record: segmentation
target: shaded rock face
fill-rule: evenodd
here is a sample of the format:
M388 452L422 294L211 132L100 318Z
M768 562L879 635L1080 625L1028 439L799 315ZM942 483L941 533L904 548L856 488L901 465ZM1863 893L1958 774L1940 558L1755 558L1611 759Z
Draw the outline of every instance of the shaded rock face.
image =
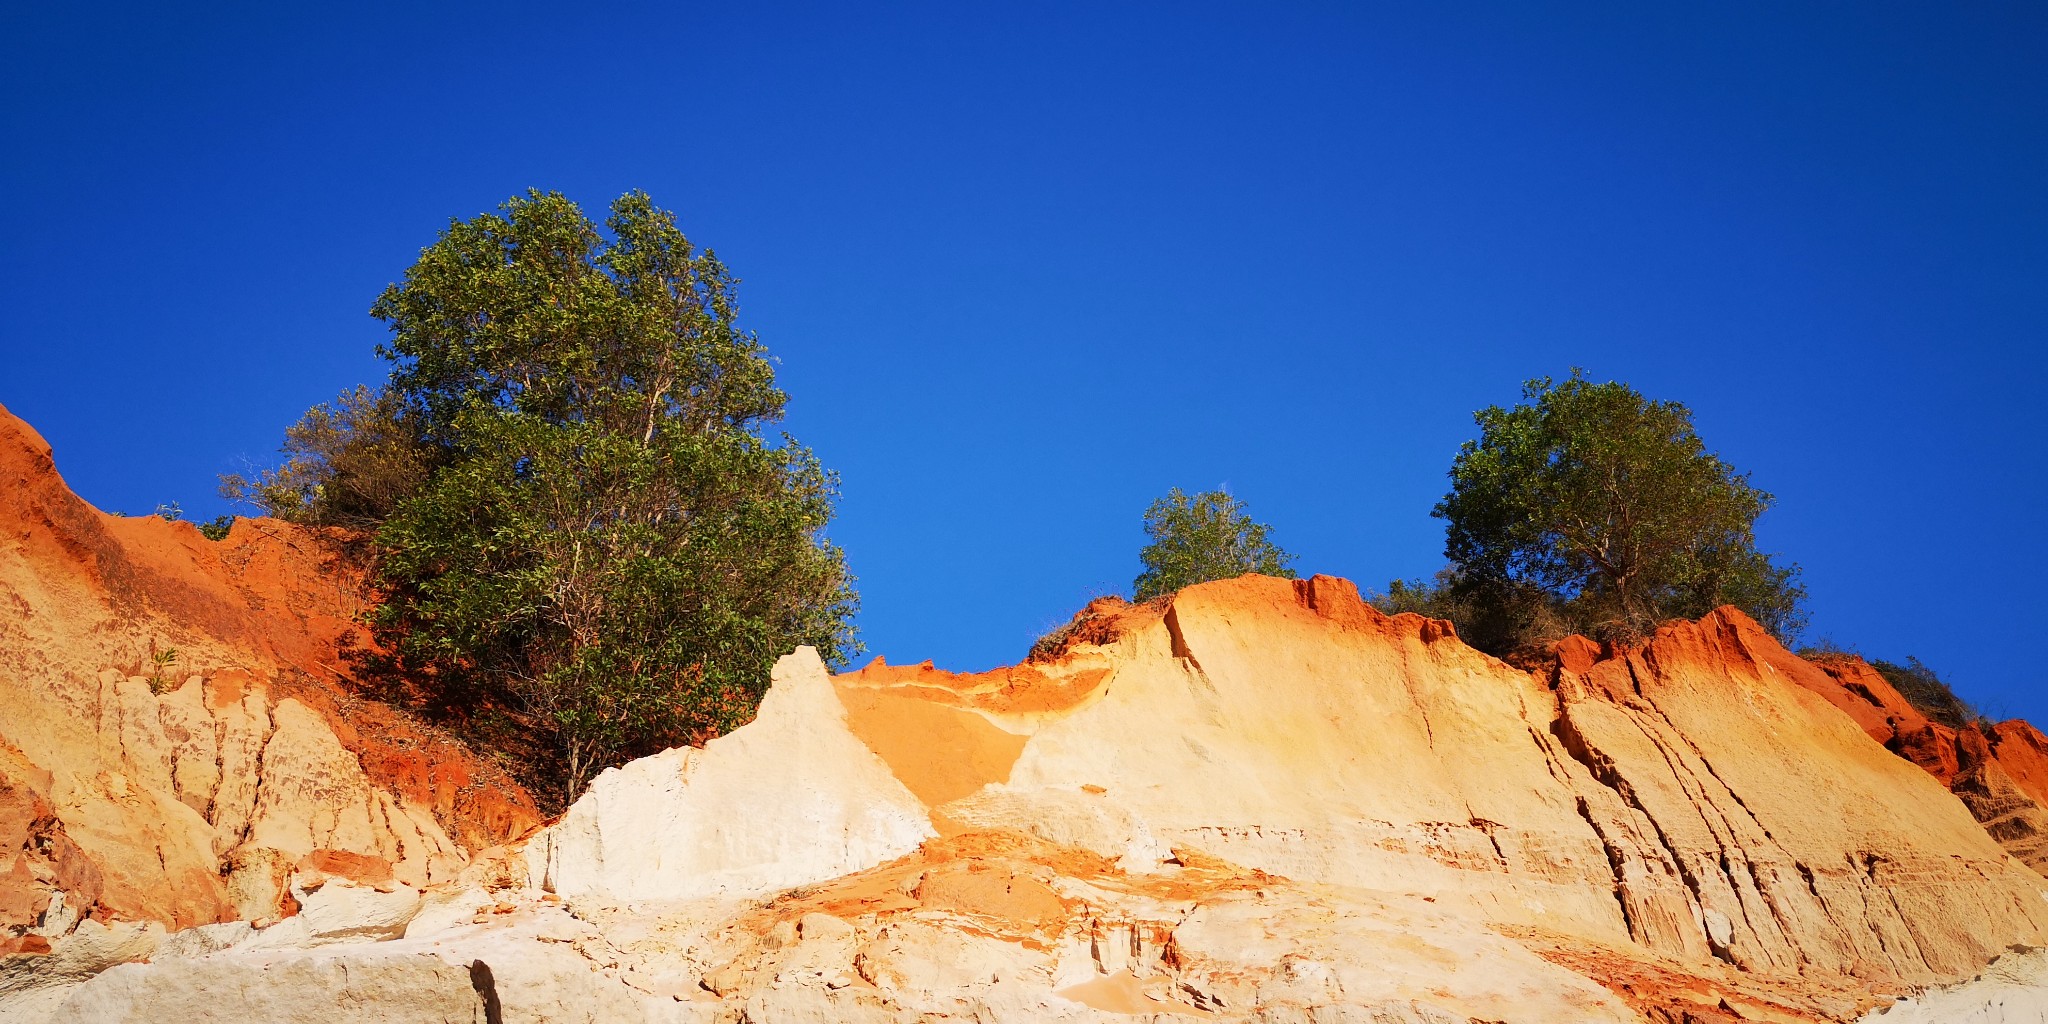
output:
M327 537L271 520L240 520L225 541L206 541L191 524L104 515L67 490L41 437L0 408L0 948L32 949L60 941L86 918L186 927L236 919L273 920L292 912L287 880L302 867L416 887L454 876L476 851L529 832L539 816L522 790L459 746L384 707L349 698L338 650L365 605L363 582L332 556ZM175 651L160 665L151 654Z
M2048 875L2048 738L2028 722L2013 720L1994 725L1975 723L1957 728L1930 721L1860 657L1834 656L1815 662L1819 671L1800 671L1797 681L1848 714L1866 733L1890 750L1924 769L1954 792L1985 829L2010 852L2037 871Z

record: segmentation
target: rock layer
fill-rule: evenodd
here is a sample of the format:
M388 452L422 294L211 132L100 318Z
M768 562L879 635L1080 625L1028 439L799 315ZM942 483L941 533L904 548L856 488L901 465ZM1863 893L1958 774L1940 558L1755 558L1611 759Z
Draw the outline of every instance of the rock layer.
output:
M1854 656L1830 655L1814 662L1819 671L1800 672L1798 681L1848 714L1874 739L1947 785L1964 803L1983 827L2015 856L2038 871L2048 875L2048 738L2032 725L2019 719L1996 724L1975 721L1956 728L1929 720L1868 664Z
M84 918L160 923L176 929L234 919L273 919L291 912L288 879L303 866L418 886L453 877L474 851L515 838L538 822L533 804L515 784L455 743L380 705L352 697L339 651L366 602L362 580L334 555L335 538L268 520L238 519L225 541L208 541L189 523L102 514L64 487L46 442L0 408L0 682L0 948L32 949L60 941Z
M678 748L603 772L558 823L538 834L526 849L540 888L570 896L647 901L762 893L832 879L908 854L933 833L923 806L845 726L845 715L815 650L805 647L776 665L772 686L752 723L701 748Z
M1522 672L1464 647L1445 623L1377 613L1345 581L1247 578L1195 587L1150 606L1094 606L1081 639L1049 659L977 676L879 664L832 679L808 650L783 660L757 720L700 750L674 750L603 775L556 825L427 889L293 880L297 918L201 944L159 943L153 963L112 970L41 1005L36 1021L196 1007L203 991L235 991L241 1018L296 1019L270 1001L286 982L371 1019L457 1019L484 1006L454 967L528 978L525 998L501 1002L502 1020L649 1020L1102 1021L1140 1014L1241 1020L1530 1021L1847 1020L1916 986L1968 978L2010 944L2048 942L2048 883L2004 852L1936 778L1889 752L1804 678L1817 672L1732 609L1667 629L1631 650L1565 643L1547 672Z
M1571 639L1542 671L1521 671L1464 646L1448 623L1372 610L1345 580L1245 578L1200 585L1143 606L1098 600L1026 664L973 675L879 663L833 678L809 649L782 659L756 720L700 749L675 749L602 774L560 820L519 842L532 805L453 743L346 695L332 654L361 595L308 532L247 520L217 544L178 524L104 517L64 491L39 440L0 414L1 537L0 646L0 1024L121 1019L534 1022L1101 1021L1177 1016L1248 1022L1847 1021L1923 988L1968 980L2007 948L2048 945L2048 881L2014 856L2036 857L2048 745L2031 727L1938 731L1857 663L1801 661L1732 608L1619 649ZM1899 1002L1896 1020L2047 1003L2035 954L2011 954L1976 982ZM182 652L175 678L146 668L149 642Z

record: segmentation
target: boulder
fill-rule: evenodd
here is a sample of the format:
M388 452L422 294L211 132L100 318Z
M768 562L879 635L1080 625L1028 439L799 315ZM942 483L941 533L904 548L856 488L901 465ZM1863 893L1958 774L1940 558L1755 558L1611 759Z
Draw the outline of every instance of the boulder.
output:
M771 687L753 721L702 748L676 748L600 774L558 823L535 835L526 854L539 888L567 896L603 898L623 902L749 895L835 878L905 855L934 833L925 807L890 771L887 765L846 727L846 713L815 650L805 647L777 662Z

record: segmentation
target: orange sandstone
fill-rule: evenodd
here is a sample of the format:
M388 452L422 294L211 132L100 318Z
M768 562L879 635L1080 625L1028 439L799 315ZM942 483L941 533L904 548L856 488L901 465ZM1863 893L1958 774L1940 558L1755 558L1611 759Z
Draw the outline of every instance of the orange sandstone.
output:
M103 514L66 488L45 440L0 408L0 780L0 922L43 913L61 892L66 912L183 926L284 912L284 881L294 865L310 857L374 878L398 874L411 885L453 875L469 853L516 837L539 823L533 803L515 783L458 743L386 706L356 697L340 647L362 641L356 624L369 599L361 576L333 552L337 537L266 519L240 519L223 541L206 540L191 523ZM170 664L154 664L152 652L176 651Z

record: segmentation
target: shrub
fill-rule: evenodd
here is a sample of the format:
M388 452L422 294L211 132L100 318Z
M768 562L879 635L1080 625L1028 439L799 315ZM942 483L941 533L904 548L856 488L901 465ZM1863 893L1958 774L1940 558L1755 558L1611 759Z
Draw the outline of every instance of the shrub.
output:
M1365 595L1368 603L1388 615L1411 612L1438 619L1456 619L1466 617L1467 610L1452 593L1453 574L1447 569L1439 571L1433 579L1391 580L1384 591L1370 591Z
M1080 620L1076 618L1052 629L1035 639L1028 649L1026 655L1026 661L1047 661L1055 658L1065 651L1082 624Z
M1933 721L1955 728L1961 728L1984 718L1973 706L1959 697L1935 671L1917 658L1909 655L1903 665L1883 660L1869 662L1907 701Z
M1367 601L1386 614L1412 612L1453 622L1461 640L1477 649L1513 660L1538 653L1548 643L1566 637L1575 631L1550 597L1533 586L1519 585L1489 588L1486 600L1476 600L1453 569L1445 568L1429 580L1392 580L1385 591L1368 593Z
M285 432L283 464L270 469L221 476L221 495L257 507L269 516L304 525L345 527L361 531L375 530L404 501L422 488L442 454L422 439L419 425L410 420L398 392L359 385L331 402L315 406Z
M173 648L158 648L152 639L147 666L149 670L149 686L153 695L160 695L170 689L173 681L166 678L165 673L173 669L179 659L179 652Z
M1251 520L1244 503L1221 490L1188 495L1175 488L1148 508L1144 516L1144 531L1151 542L1139 553L1143 570L1134 582L1135 601L1144 601L1202 582L1256 573L1293 578L1295 574L1289 566L1294 557L1270 541L1270 527Z

